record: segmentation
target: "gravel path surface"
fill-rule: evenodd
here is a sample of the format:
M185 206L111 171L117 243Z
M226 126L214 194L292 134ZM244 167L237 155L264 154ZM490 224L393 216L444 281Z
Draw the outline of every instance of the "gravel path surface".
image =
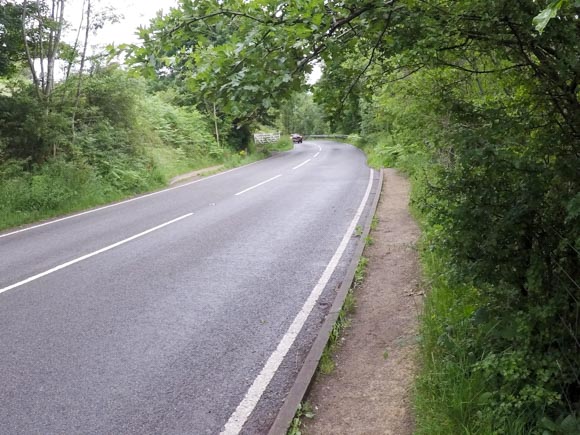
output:
M343 336L342 343L335 357L336 369L329 375L318 375L307 399L314 408L315 418L304 421L304 434L383 434L404 435L413 433L412 390L413 379L416 370L415 357L417 329L417 317L422 303L421 280L416 245L420 232L408 210L409 182L393 169L386 169L384 173L383 192L377 211L378 225L370 234L375 243L367 247L364 254L369 260L366 279L363 285L355 294L357 308L352 317L352 323Z

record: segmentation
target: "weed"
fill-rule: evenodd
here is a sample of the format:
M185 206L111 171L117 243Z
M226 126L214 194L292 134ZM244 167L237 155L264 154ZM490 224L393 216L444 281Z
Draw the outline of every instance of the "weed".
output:
M300 403L296 411L295 415L287 432L287 435L301 435L301 430L302 422L303 418L313 419L315 415L311 405L308 401Z
M343 305L335 323L329 335L329 339L321 357L318 368L320 373L325 374L329 374L334 370L335 366L332 356L336 351L339 344L340 337L343 331L350 326L350 321L349 317L354 311L356 307L356 301L354 295L354 290L360 286L364 280L366 268L369 260L365 257L361 257L355 271L355 275L351 287L347 293Z
M292 150L294 145L291 139L287 137L282 137L281 139L276 142L269 144L268 144L263 148L267 152L279 152Z
M323 374L329 374L334 370L335 364L332 356L338 348L340 337L343 331L350 326L350 321L349 316L355 309L355 299L352 289L350 289L347 294L341 310L334 325L330 332L328 341L320 360L319 365L319 372Z
M363 284L361 283L363 282L366 275L366 271L368 263L368 258L362 256L360 259L356 269L352 287L355 289L359 287Z
M320 373L326 375L332 373L335 367L335 364L332 356L331 347L327 345L324 350L319 363L318 369Z

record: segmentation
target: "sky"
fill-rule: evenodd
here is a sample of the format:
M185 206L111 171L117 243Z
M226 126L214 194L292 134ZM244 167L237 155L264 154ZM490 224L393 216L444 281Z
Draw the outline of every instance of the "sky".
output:
M108 24L95 35L91 35L89 42L91 46L95 45L99 45L103 46L112 43L118 44L125 43L137 43L138 39L135 33L137 28L141 25L146 26L151 19L155 17L157 11L162 10L166 13L172 7L177 5L177 0L93 0L97 9L112 7L116 14L124 16L119 23L112 24ZM68 40L74 42L83 7L83 0L69 0L65 6L65 11L66 19L71 25L75 29L71 29L65 37Z

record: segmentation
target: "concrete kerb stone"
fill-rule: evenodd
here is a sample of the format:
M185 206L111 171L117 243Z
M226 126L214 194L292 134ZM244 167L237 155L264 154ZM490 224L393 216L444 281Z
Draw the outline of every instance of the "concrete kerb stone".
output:
M345 278L340 286L333 304L310 350L298 375L274 421L267 435L285 435L295 415L297 408L307 393L313 379L321 357L328 341L331 331L338 318L348 292L352 285L357 267L365 247L366 239L370 231L373 219L375 215L383 184L383 172L381 168L377 186L374 190L375 195L361 234L357 244L353 258L347 269Z

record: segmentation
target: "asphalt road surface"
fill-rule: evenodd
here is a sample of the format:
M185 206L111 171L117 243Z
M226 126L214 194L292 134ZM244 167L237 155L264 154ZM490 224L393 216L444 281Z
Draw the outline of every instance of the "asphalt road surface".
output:
M120 203L0 235L0 434L171 434L264 433L269 428L295 377L341 282L356 242L356 225L368 212L379 176L366 166L364 154L350 145L318 140L297 145L294 150L247 166Z

